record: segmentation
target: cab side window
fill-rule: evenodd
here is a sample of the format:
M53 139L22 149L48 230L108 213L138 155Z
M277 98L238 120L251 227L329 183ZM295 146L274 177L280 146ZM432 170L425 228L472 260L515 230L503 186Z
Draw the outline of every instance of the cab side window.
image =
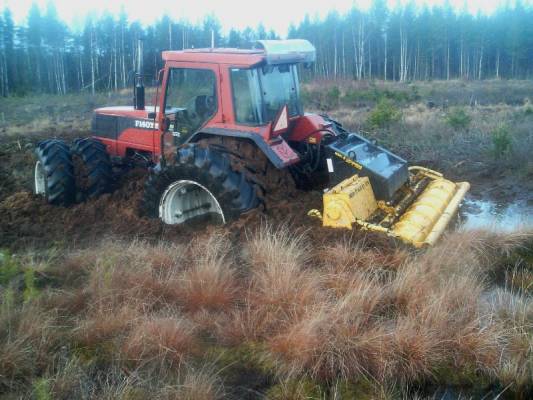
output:
M231 71L231 78L233 99L235 118L236 122L245 125L259 125L263 122L261 117L262 115L261 104L261 93L257 77L257 71L254 69L241 69L233 68Z
M216 112L217 105L216 90L216 78L215 74L212 70L206 69L172 68L170 71L167 86L165 102L165 115L169 117L173 123L173 130L182 134L194 133L210 119Z

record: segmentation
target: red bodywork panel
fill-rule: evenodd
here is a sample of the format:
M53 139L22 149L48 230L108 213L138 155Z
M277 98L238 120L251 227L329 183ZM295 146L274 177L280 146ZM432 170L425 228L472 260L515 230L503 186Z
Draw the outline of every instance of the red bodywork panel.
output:
M160 132L157 120L153 118L149 118L149 113L154 111L154 106L147 106L145 110L136 110L131 106L125 107L110 107L100 108L95 110L95 115L109 117L108 120L114 122L105 127L100 128L93 125L93 134L107 146L109 154L113 156L126 157L128 149L152 153L154 155L159 155L161 151L160 144Z
M146 110L136 110L132 107L108 107L96 109L93 124L93 135L106 145L110 154L114 156L125 157L129 151L139 151L150 153L154 162L158 163L162 152L161 144L163 132L160 128L163 124L164 114L158 111L164 109L165 91L171 68L184 68L207 69L213 71L216 77L217 97L217 110L199 131L222 132L231 132L230 136L255 135L254 142L258 143L259 137L262 150L278 158L277 167L283 167L299 162L299 156L288 144L286 140L299 142L313 137L310 142L318 143L329 125L318 115L308 115L291 118L289 131L281 137L271 138L271 124L260 127L240 125L235 121L230 74L230 68L247 68L264 62L264 53L260 50L212 49L200 49L198 50L172 51L162 52L165 63L162 85L157 106L146 106Z
M330 134L334 134L331 130L331 123L327 122L320 115L312 114L306 114L302 117L300 117L295 120L288 138L291 141L301 142L302 141L312 141L316 143L320 142L323 136Z

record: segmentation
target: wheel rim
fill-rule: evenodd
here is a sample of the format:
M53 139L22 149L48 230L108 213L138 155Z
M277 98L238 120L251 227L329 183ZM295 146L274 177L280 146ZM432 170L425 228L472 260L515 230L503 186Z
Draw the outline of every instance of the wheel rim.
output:
M34 184L35 194L40 195L46 195L46 180L44 168L41 162L37 160L35 167L34 174L35 186Z
M225 224L226 220L225 216L216 197L204 186L194 181L188 180L179 180L170 185L165 191L161 199L159 210L159 216L164 223L174 225L181 224L194 218L199 218L203 217L212 219L215 223Z

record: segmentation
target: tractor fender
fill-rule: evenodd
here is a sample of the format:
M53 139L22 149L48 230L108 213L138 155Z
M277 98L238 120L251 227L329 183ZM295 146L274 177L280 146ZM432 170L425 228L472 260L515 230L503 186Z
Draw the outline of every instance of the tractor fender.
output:
M252 131L239 131L230 129L211 127L206 127L191 136L185 143L191 143L196 142L208 136L220 136L246 139L252 141L265 155L274 166L279 169L285 168L300 161L298 154L293 150L283 138L278 137L274 142L270 143L263 138L260 134Z

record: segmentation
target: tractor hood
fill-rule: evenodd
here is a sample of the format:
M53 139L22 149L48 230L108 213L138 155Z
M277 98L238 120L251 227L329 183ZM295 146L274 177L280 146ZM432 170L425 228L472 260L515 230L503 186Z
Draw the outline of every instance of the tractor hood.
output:
M153 131L159 128L158 122L154 120L154 116L158 108L150 105L143 110L137 110L132 106L114 106L99 108L94 111L91 123L91 130L94 136L117 140L120 136L125 140L124 134L132 129ZM132 141L136 140L134 137Z
M142 119L154 119L154 113L157 113L159 107L150 106L146 106L145 110L137 110L132 106L112 106L110 107L103 107L95 109L94 112L95 114L108 115L123 117L137 118Z

